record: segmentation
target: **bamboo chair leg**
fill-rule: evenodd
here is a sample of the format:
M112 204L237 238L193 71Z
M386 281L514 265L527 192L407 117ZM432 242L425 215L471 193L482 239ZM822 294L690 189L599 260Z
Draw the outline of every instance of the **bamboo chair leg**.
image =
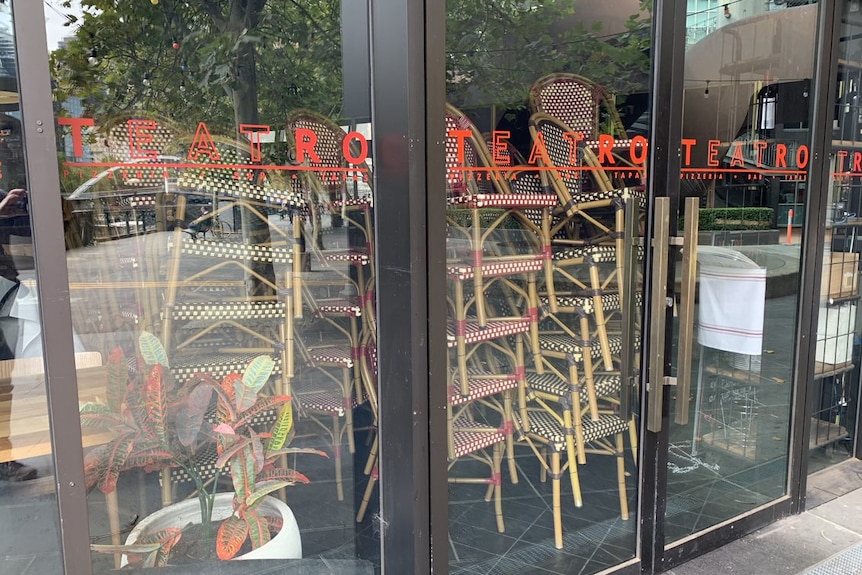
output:
M504 424L506 431L506 451L509 469L510 479L511 483L517 484L519 480L514 455L514 419L511 395L511 390L504 392Z
M167 507L173 503L171 476L171 470L167 468L161 471L162 483L162 507Z
M619 493L620 503L621 517L624 521L629 519L629 515L625 477L624 446L623 437L622 433L618 433L615 438L616 442L616 449L617 469Z
M638 458L637 454L638 448L638 432L636 423L634 417L631 417L629 421L629 427L630 447L633 459L633 460L637 466Z
M485 305L484 290L484 281L482 273L483 255L481 220L480 214L478 209L474 209L472 213L473 218L472 239L474 287L475 306L479 325L484 328L487 323L487 317Z
M376 433L375 435L364 471L364 475L370 475L376 463L378 448L378 437Z
M494 488L494 498L495 512L498 532L503 533L505 532L504 520L502 511L501 490L501 465L503 446L502 441L494 445L493 450L492 484Z
M344 498L342 472L341 449L341 438L339 417L337 415L333 417L333 438L334 458L337 494L338 500L343 502Z
M455 280L455 297L456 319L454 328L456 333L457 355L461 393L465 397L469 395L469 384L467 368L467 364L465 324L466 314L464 299L463 285L460 280Z
M528 311L531 323L530 334L534 368L538 374L545 374L544 365L542 359L539 337L539 300L535 274L528 275Z
M555 290L553 268L553 255L551 241L550 224L551 218L549 208L542 209L542 221L541 230L543 255L545 263L544 271L545 277L545 285L549 299L550 309L552 313L558 313L558 304Z
M355 447L353 427L352 384L353 370L350 368L344 368L342 371L342 383L343 407L345 414L345 428L344 432L347 436L348 447L350 455L355 453Z
M518 400L521 423L522 428L524 432L530 432L530 424L526 401L526 374L524 356L524 346L522 334L516 335L516 343L515 350L516 372L518 376Z
M378 476L378 468L376 464L370 474L369 481L364 493L361 503L358 510L356 519L357 523L361 523L364 519Z
M115 488L112 492L105 494L106 507L109 520L111 539L112 545L120 545L120 524L117 491ZM113 553L115 569L120 569L121 556L120 553Z
M561 509L560 476L560 453L554 448L551 455L552 493L552 504L555 546L558 550L563 548Z
M540 482L544 484L547 480L547 472L548 452L548 448L544 446L541 450L542 464L540 467Z

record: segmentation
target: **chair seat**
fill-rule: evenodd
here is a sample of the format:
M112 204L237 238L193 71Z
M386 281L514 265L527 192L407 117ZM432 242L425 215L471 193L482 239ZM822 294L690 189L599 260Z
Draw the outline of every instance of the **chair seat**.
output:
M341 200L337 200L329 203L329 208L339 209L343 207L348 209L355 208L363 209L366 208L373 208L373 196L367 196L365 197L350 199L345 201Z
M528 372L526 375L527 387L538 392L559 397L566 397L571 392L569 382L549 372L542 374ZM621 380L619 374L600 374L594 376L594 381L596 397L608 397L618 395L621 388ZM589 399L588 394L580 393L581 403L586 404Z
M529 434L540 437L549 443L557 452L565 449L567 432L553 415L543 410L532 410L529 414L530 429ZM598 420L587 418L582 418L582 427L585 444L586 443L628 431L628 423L616 415L605 414L600 416ZM520 419L516 410L515 416L520 425Z
M369 255L366 252L358 250L340 251L331 251L325 250L321 252L323 259L327 262L346 262L353 265L359 265L363 266L367 265L370 261Z
M583 346L581 342L567 335L547 334L540 334L539 339L540 348L543 350L560 353L570 353L575 356L576 362L582 358ZM621 336L609 336L608 343L611 354L619 354L622 349L622 340ZM601 355L601 348L599 342L594 340L590 342L591 356L594 358Z
M485 327L481 327L475 317L469 317L461 322L454 322L450 320L447 325L447 346L451 348L457 346L458 329L465 335L465 343L470 344L479 343L517 334L526 333L530 330L531 322L529 318L524 318L516 320L501 320L489 319Z
M277 319L285 317L285 303L278 301L250 301L230 302L206 303L202 302L188 303L178 303L173 306L172 313L172 318L176 320L219 320Z
M213 240L182 238L180 242L180 250L183 255L211 257L226 260L241 262L262 262L286 264L291 264L293 256L291 248L280 246L246 244ZM168 245L169 250L174 248L174 236L171 234Z
M361 317L362 308L353 301L345 299L333 299L331 300L316 300L316 306L313 312L315 316L342 317L356 318Z
M542 271L544 267L544 262L542 256L529 254L518 260L508 259L505 261L494 261L490 258L482 264L481 268L483 277L496 277L514 274L531 273L536 273ZM474 278L474 269L472 265L464 263L447 264L447 274L450 279L467 280Z
M454 406L466 404L479 399L499 394L517 388L518 380L516 375L506 375L505 379L500 377L499 374L493 374L475 369L468 369L468 395L464 396L461 392L460 382L456 377L448 390L448 400L450 405Z
M184 381L196 373L208 373L219 380L230 373L243 373L249 362L262 353L221 353L216 349L198 349L182 350L171 355L171 373L180 381ZM275 363L273 374L281 374L281 354L275 354L271 356Z
M451 206L465 207L475 209L491 207L506 208L539 208L556 206L558 202L557 196L552 194L466 194L447 198L447 202Z
M295 398L302 410L318 412L340 417L344 416L347 408L344 403L344 397L339 393L326 391L300 392L295 393ZM358 406L355 400L351 398L350 403L350 408L354 408Z
M454 423L453 440L455 457L461 457L484 449L500 442L505 441L506 435L502 430L483 424L478 423L466 417L460 417ZM467 428L471 429L471 431L464 430Z
M334 366L350 368L354 366L355 357L354 350L350 346L346 345L336 345L316 347L308 349L309 358L314 366Z
M567 295L560 295L559 292L556 296L557 303L562 308L592 309L593 304L592 297L594 296L573 294ZM613 292L601 293L602 310L605 312L616 311L621 311L621 301L618 293ZM642 292L635 292L635 304L639 307L642 303L643 297ZM546 306L550 305L550 298L546 296L540 296L541 303Z

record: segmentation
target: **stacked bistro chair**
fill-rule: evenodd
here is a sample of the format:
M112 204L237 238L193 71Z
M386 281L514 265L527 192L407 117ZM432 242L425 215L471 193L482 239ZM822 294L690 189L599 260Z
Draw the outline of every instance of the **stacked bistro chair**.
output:
M299 240L301 211L296 209L292 234L269 224L267 205L278 202L301 206L301 199L289 188L281 190L272 186L265 177L254 170L247 156L247 145L225 140L214 140L219 161L230 168L213 167L215 158L201 157L202 169L189 169L180 175L176 184L176 219L178 223L185 219L188 195L194 194L218 198L211 214L223 214L237 206L247 212L247 222L255 221L269 228L270 242L258 244L240 242L225 238L204 239L187 233L177 224L170 235L165 256L165 278L159 322L162 341L171 356L171 371L178 380L183 381L197 372L208 373L219 379L232 372L242 372L252 358L261 354L271 354L276 364L274 375L282 376L285 305L283 290L288 286L294 299L291 309L301 305L300 244ZM183 481L182 475L166 470L162 474L163 505L172 501L172 484ZM248 176L237 177L236 165L249 163ZM276 279L288 274L294 285L283 286Z
M296 379L295 393L300 410L331 439L336 469L336 483L339 501L344 499L341 465L342 444L345 436L349 453L355 453L353 418L356 407L368 403L360 369L363 341L376 331L371 308L374 295L371 172L366 164L348 164L342 151L347 133L327 118L309 110L294 110L288 116L286 124L288 145L294 160L301 169L296 174L297 184L310 207L311 227L303 231L306 253L302 268L303 301L307 309L296 310L295 315L304 318L294 343L301 363L302 376ZM339 218L346 223L344 235L338 236L338 228L324 230L324 210L334 220ZM312 138L313 142L296 142L296 133ZM300 154L300 148L312 144L314 154Z
M449 403L449 462L490 446L498 438L497 429L504 431L511 481L518 482L514 454L512 393L517 392L519 410L526 416L525 348L524 337L529 337L534 362L538 362L538 301L537 280L549 263L549 239L547 235L550 207L556 204L556 198L548 194L515 194L490 160L490 154L480 133L464 113L448 105L446 117L447 138L446 148L448 221L448 251L447 272L450 288L450 316L448 340L452 367L447 383ZM485 299L490 292L506 299L510 314L491 314L493 306ZM474 415L480 411L492 412L500 425L479 425ZM529 209L539 212L542 220L537 224L522 212ZM454 476L452 482L462 481ZM485 460L493 464L493 457Z

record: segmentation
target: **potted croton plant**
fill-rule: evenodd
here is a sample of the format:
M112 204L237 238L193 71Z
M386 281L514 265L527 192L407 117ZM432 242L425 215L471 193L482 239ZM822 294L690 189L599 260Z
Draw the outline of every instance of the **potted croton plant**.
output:
M162 509L141 521L128 537L125 545L92 545L93 551L124 554L125 561L151 566L173 563L180 545L187 546L192 538L208 552L192 558L193 562L214 555L220 558L300 558L302 553L297 524L288 506L270 494L295 483L308 483L308 479L297 471L277 466L286 454L302 453L326 455L318 450L286 447L294 435L291 397L260 394L275 366L271 357L260 355L248 364L243 374L230 374L220 381L206 374L195 374L183 386L171 382L167 354L156 336L145 332L139 338L138 370L130 371L120 349L111 354L107 363L108 383L106 404L84 404L81 409L82 426L104 427L116 433L112 441L88 453L84 461L88 488L96 486L106 494L116 489L120 473L137 467L152 472L168 467L183 469L195 482L195 498ZM205 477L197 463L202 452L215 447L217 453L216 470ZM252 422L263 414L276 410L277 416L269 429L257 432ZM234 490L219 494L220 476L228 473Z

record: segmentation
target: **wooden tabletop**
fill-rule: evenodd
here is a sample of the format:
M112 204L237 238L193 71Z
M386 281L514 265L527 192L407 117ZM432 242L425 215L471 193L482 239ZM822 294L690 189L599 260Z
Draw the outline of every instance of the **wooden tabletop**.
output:
M24 460L30 458L51 454L51 444L45 380L42 357L0 361L0 462ZM106 372L101 363L101 354L93 352L76 353L77 374L80 402L105 402ZM109 432L97 432L84 429L83 446L87 447L106 443L113 435Z

